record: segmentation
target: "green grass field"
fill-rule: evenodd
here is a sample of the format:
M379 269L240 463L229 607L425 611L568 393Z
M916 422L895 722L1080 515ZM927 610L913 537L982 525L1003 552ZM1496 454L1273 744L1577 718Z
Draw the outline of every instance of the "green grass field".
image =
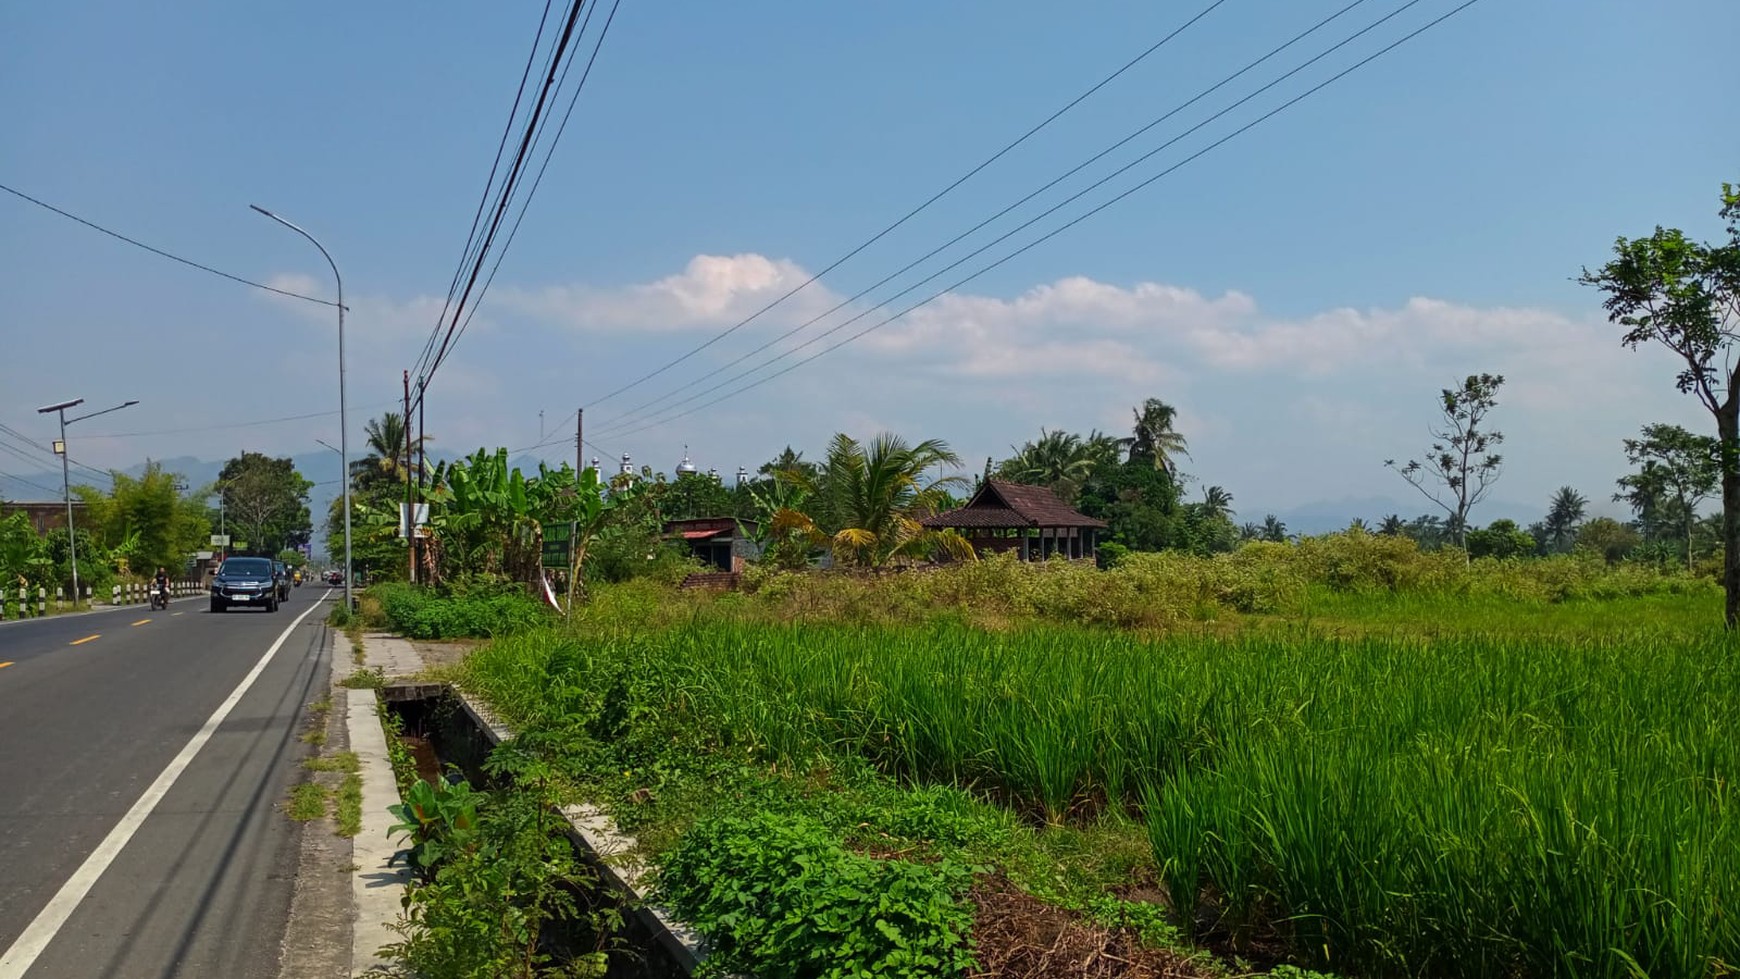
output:
M656 847L710 807L788 792L816 793L816 779L751 791L722 773L868 764L896 786L954 786L1033 841L975 850L976 860L1009 860L1011 877L1081 908L1124 878L1156 881L1176 934L1227 953L1258 952L1347 975L1699 977L1729 975L1740 963L1740 819L1732 789L1740 764L1733 709L1740 700L1740 648L1717 627L1720 598L1714 587L1624 588L1598 599L1306 588L1295 611L1184 616L1163 629L1125 630L1022 619L983 629L942 601L933 620L840 625L793 613L789 596L680 597L632 588L604 594L582 622L495 641L474 654L460 680L568 760L582 792L651 784L661 802L619 814Z

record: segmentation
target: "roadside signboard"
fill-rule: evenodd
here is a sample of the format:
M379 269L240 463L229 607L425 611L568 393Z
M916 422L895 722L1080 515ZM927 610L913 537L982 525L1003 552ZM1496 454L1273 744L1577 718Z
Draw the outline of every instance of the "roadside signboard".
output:
M213 547L225 547L229 546L231 539L229 535L221 534L211 534L209 543Z
M555 523L544 526L542 545L542 566L546 568L566 569L570 567L573 524L565 523Z

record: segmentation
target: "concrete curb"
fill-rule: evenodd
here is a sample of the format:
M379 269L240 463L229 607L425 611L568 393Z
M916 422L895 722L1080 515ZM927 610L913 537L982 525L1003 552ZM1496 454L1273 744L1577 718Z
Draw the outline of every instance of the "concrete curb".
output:
M393 822L387 808L400 800L374 691L366 689L346 689L346 726L351 749L357 756L362 783L361 830L353 841L352 893L354 914L351 961L351 976L380 975L389 972L393 963L379 955L379 949L401 937L389 927L401 915L403 894L410 880L409 867L393 859L400 849L391 839L388 831Z

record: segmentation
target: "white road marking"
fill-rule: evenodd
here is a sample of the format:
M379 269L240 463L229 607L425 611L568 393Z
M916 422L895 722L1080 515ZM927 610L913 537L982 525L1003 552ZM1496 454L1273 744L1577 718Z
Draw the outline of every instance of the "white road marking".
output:
M22 979L119 853L266 668L292 632L331 595L330 590L287 627L201 727L62 886L0 959L0 979Z

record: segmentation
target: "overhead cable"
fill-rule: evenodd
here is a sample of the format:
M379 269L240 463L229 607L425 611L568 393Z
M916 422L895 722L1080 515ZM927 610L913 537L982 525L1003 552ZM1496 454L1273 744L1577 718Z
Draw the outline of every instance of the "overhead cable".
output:
M337 306L335 302L272 286L223 271L182 257L107 228L8 186L0 183L0 191L4 191L30 203L121 241L175 262L242 284L276 294L328 306Z
M595 399L587 407L603 403L678 365L749 324L794 296L906 223L1033 136L1168 43L1227 1L1215 0L1187 21L990 156L929 198L804 281L735 324L669 362Z

